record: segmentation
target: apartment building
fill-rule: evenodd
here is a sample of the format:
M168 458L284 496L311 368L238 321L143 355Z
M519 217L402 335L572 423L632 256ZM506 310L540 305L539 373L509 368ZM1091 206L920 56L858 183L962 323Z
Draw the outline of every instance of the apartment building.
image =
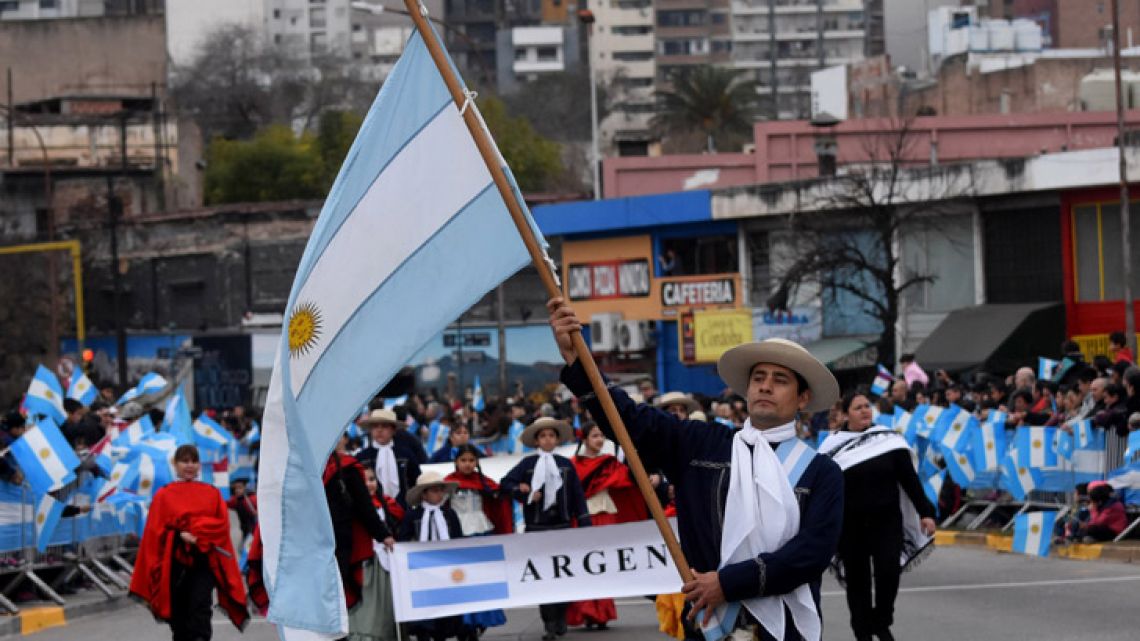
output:
M589 39L590 63L594 69L597 81L609 96L610 112L599 124L599 143L603 155L636 156L650 154L653 139L649 125L653 113L656 70L655 14L652 0L584 0L584 6L591 11L595 19Z
M163 12L164 0L0 0L0 20L34 20L158 14Z

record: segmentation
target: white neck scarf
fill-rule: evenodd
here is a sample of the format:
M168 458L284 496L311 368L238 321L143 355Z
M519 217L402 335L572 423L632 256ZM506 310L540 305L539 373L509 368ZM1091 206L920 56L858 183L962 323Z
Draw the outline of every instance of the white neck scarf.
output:
M541 489L543 493L543 510L547 510L554 504L558 490L562 487L562 478L553 454L549 452L538 451L538 460L532 474L531 481L531 492L527 502L533 502L537 491Z
M721 543L721 566L756 558L762 553L778 550L798 533L800 524L798 501L779 459L770 445L795 437L795 422L762 431L754 428L749 419L733 439L730 480ZM804 583L788 594L747 599L743 603L770 635L777 639L785 638L785 605L791 613L795 627L806 641L819 641L821 634L820 619L808 585Z
M385 495L393 497L398 496L400 488L398 465L394 453L394 442L390 442L386 445L376 443L377 452L375 468L376 477Z
M426 502L422 504L424 511L424 515L421 521L419 539L421 541L429 541L433 540L442 541L446 541L450 539L448 528L440 505L432 505ZM436 534L436 538L431 538L432 529L434 529ZM434 524L434 528L430 527Z

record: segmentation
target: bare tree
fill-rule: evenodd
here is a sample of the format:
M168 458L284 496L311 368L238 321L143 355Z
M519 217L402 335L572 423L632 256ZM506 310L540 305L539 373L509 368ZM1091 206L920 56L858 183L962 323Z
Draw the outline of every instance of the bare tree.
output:
M207 140L216 136L232 139L248 139L258 130L270 124L282 124L309 129L326 109L344 109L364 111L376 92L376 83L366 80L363 70L346 58L330 53L311 55L288 46L265 42L249 27L227 24L206 36L192 64L175 70L172 94L179 110L195 119Z
M797 288L807 283L819 284L822 294L844 292L860 302L861 310L877 320L882 329L875 344L880 362L893 363L895 359L896 327L904 294L922 284L935 282L936 274L906 269L900 256L899 236L919 230L945 230L948 215L961 212L963 201L974 193L974 180L971 166L932 166L915 152L916 142L911 120L893 121L883 133L865 138L861 163L844 165L841 175L825 178L809 189L789 223L799 256L778 275L779 285L767 303L770 309L786 309Z

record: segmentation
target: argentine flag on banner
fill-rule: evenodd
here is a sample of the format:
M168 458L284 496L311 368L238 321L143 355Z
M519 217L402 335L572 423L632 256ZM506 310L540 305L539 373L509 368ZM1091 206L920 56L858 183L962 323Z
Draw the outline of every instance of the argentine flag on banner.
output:
M263 567L271 604L268 617L287 639L339 639L347 633L347 616L321 474L334 442L356 413L418 350L491 289L530 262L530 256L484 161L420 34L415 33L382 86L329 193L299 265L285 311L285 325L266 399L258 475L259 517L265 552ZM432 291L432 305L407 305ZM513 193L519 189L507 172Z
M94 385L91 381L85 374L80 367L74 367L67 392L67 397L77 401L81 403L85 406L89 406L97 399L97 391Z
M49 544L57 526L62 517L65 504L57 500L49 494L45 494L36 501L35 527L36 547L39 552L44 552Z
M42 365L39 365L30 383L25 397L24 404L29 415L40 415L51 419L57 425L61 425L68 419L63 408L63 402L64 394L56 375Z
M60 488L76 478L74 471L80 464L80 460L54 423L47 419L40 419L35 426L31 427L10 445L10 452L23 473L29 485L37 496Z
M404 588L410 590L411 610L449 605L471 604L474 612L479 603L509 598L506 557L503 545L484 545L463 548L428 550L409 552L407 556L408 585Z
M1051 544L1054 526L1058 513L1057 511L1040 511L1021 514L1016 517L1014 523L1014 536L1012 544L1012 551L1023 554L1042 557L1048 556Z
M203 451L228 453L233 439L229 432L223 428L207 415L203 413L193 422L194 442Z
M143 376L139 383L133 388L129 390L117 401L116 405L122 405L142 395L160 391L166 387L167 383L166 379L154 372L149 372Z
M477 374L474 381L472 407L476 412L481 412L485 410L484 392L478 375Z

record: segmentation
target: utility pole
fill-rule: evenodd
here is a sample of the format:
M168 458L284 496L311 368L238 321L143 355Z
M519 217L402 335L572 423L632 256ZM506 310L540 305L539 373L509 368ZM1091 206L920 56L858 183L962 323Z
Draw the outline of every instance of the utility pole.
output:
M1112 42L1117 122L1117 140L1119 156L1119 165L1121 232L1123 291L1125 310L1125 334L1128 346L1134 355L1136 352L1136 334L1135 315L1133 306L1131 249L1130 236L1130 213L1125 140L1124 113L1121 74L1119 0L1112 0Z
M121 303L121 278L119 263L117 228L119 219L122 213L122 202L116 195L114 189L114 177L109 169L106 175L110 238L112 289L112 312L116 335L116 354L119 392L125 391L128 381L127 354L125 329L123 325ZM125 179L127 175L127 151L126 144L127 112L123 111L118 114L120 130L120 172Z

